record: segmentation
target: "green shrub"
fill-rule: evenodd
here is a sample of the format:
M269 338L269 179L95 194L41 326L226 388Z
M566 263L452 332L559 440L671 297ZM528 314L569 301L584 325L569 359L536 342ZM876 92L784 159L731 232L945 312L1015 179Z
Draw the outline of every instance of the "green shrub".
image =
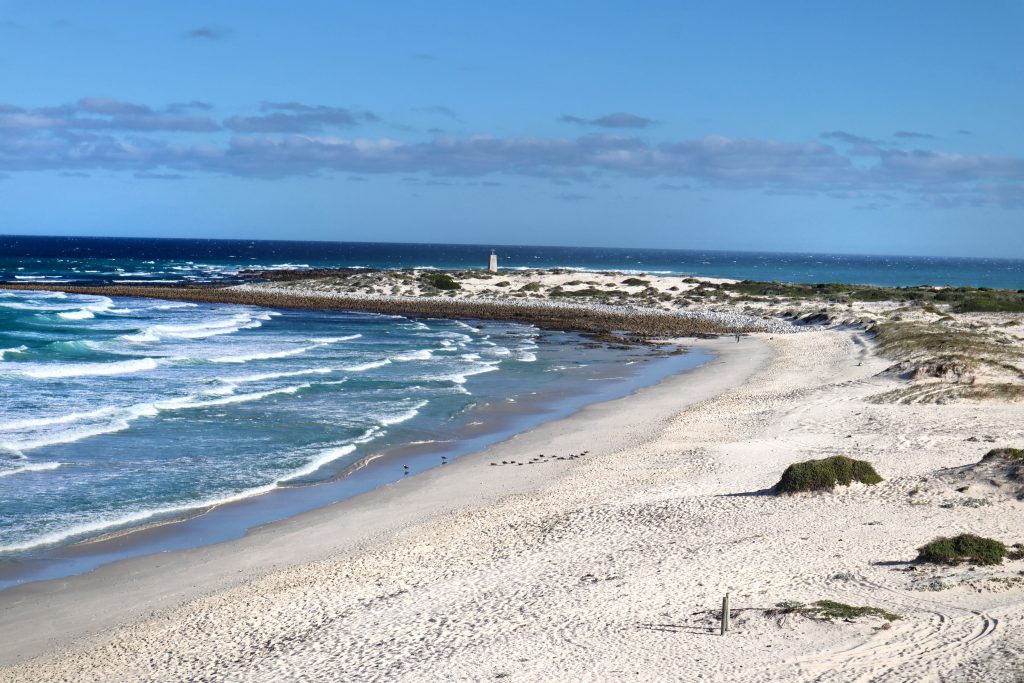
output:
M849 486L854 480L871 486L883 481L871 464L865 461L856 460L843 456L834 456L825 459L811 460L790 465L784 472L780 481L775 485L774 490L777 494L787 494L810 491L831 491L838 485Z
M629 286L647 286L651 283L649 281L634 277L630 277L622 281L622 284Z
M1024 312L1024 301L1019 297L980 294L975 296L967 296L955 305L955 311L960 312Z
M454 290L461 289L461 285L448 274L441 272L426 272L420 278L429 285L440 290Z
M1007 553L1007 548L1002 542L970 534L961 534L954 537L940 537L919 548L915 562L950 565L957 565L963 562L976 565L996 565L1001 564Z

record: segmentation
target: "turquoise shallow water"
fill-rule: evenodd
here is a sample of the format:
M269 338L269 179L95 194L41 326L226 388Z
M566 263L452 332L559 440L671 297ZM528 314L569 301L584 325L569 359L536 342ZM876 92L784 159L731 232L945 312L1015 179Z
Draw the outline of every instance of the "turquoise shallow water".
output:
M251 497L274 489L326 481L345 474L369 456L400 445L442 443L473 424L485 408L539 394L582 394L623 360L621 356L587 346L579 337L513 324L408 319L396 316L273 310L246 307L0 290L0 555L10 558L120 529L176 516L198 507Z

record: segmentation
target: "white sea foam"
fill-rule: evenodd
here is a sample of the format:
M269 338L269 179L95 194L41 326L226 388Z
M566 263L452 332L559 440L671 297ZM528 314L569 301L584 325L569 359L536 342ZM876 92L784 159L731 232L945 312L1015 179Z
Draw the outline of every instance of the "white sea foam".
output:
M212 407L256 401L272 396L293 394L310 387L310 382L259 392L240 394L229 393L213 399L192 395L120 407L111 407L44 418L34 418L10 421L0 424L0 432L16 432L63 425L70 426L87 423L73 428L32 435L22 440L17 437L0 442L0 447L15 453L49 446L76 442L93 437L128 430L132 422L143 417L155 417L162 411L172 411ZM214 390L206 395L218 395L234 391L230 386L222 390ZM94 423L105 418L104 422Z
M152 358L144 358L124 361L101 363L83 363L71 364L35 365L29 368L20 369L21 374L27 377L39 379L66 378L94 376L112 376L142 372L152 370L158 367L158 361Z
M382 417L377 420L382 426L389 426L405 422L417 416L422 408L428 405L429 401L423 400L418 402L412 407L407 410L397 414Z
M399 361L427 360L433 357L433 352L427 348L399 354L392 356L392 360Z
M191 510L218 506L268 492L277 488L277 483L251 488L235 494L207 499L190 503L138 510L118 515L110 515L85 523L75 525L68 528L40 535L25 541L0 546L0 552L20 551L41 546L57 544L68 539L113 528L131 525L154 517L174 514Z
M498 370L498 363L481 363L481 364L450 374L427 378L431 380L453 382L460 385L465 383L468 377Z
M68 424L110 416L118 412L119 408L108 407L90 411L74 412L56 416L16 420L0 423L0 431L15 431L49 426L61 424Z
M363 334L355 334L338 337L319 337L311 338L310 341L320 344L332 344L345 341L349 341L362 338Z
M227 383L236 384L256 382L282 378L293 377L317 374L328 374L334 371L332 368L310 368L292 371L287 371L272 373L257 374L237 377L227 377L220 380Z
M129 428L129 423L134 417L119 419L109 423L84 427L77 429L45 434L39 438L22 441L12 441L0 442L0 447L4 447L18 451L26 451L53 445L71 443L101 435L123 431ZM155 408L149 407L155 415Z
M217 363L234 363L239 364L257 360L267 360L285 358L299 355L311 350L324 346L324 344L317 344L309 346L295 348L275 352L255 353L209 358L210 362Z
M169 410L211 407L248 402L261 400L270 396L292 394L312 386L309 382L265 391L245 394L234 394L215 399L203 400L198 400L194 397L186 397L155 402L153 405L159 410Z
M367 442L381 433L380 427L371 427L361 436L346 444L326 449L304 466L275 480L271 483L223 496L207 498L199 501L132 511L118 515L108 515L87 523L77 524L67 528L38 536L21 542L0 546L0 552L21 551L41 546L57 544L68 539L91 534L113 528L130 526L155 517L166 516L193 510L215 507L263 494L279 488L280 484L314 472L330 462L356 451L356 444Z
M323 451L316 457L304 466L279 481L279 483L284 483L314 473L325 465L355 451L358 447L353 444L347 444L342 446L330 448Z
M391 360L387 359L374 361L348 366L344 366L339 369L344 371L355 372L360 372L391 364Z
M163 338L180 339L202 339L218 335L231 334L243 329L248 329L260 327L263 321L269 320L271 315L266 313L258 314L242 313L230 317L203 321L196 323L177 325L171 325L159 324L148 327L136 334L121 336L124 340L135 343L151 343L156 342Z
M186 302L171 302L173 303L163 304L151 307L152 310L170 310L180 308L193 307L197 307L198 304Z
M10 348L4 349L0 349L0 361L5 359L6 354L10 354L21 353L27 350L27 346L21 344L21 346Z
M93 311L83 309L58 313L57 316L67 320L77 320L90 319L95 317Z
M54 470L60 467L62 463L56 462L43 462L41 463L30 463L8 470L0 470L0 478L31 472L37 472Z

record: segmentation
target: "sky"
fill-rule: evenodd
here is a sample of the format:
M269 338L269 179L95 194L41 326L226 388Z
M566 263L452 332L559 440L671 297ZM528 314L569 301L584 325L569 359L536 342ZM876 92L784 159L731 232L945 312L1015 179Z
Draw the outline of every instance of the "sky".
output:
M0 233L572 245L852 253L1024 257L1024 1L711 2L457 2L178 0L174 3L0 0Z

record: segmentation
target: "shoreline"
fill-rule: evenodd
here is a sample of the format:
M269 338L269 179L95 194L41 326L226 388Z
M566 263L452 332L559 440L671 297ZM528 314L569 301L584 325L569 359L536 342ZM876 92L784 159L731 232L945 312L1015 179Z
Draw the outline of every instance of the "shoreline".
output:
M67 579L108 564L150 554L188 549L228 542L243 536L252 529L271 524L399 482L406 475L416 475L439 466L439 459L444 456L447 466L487 448L561 417L568 417L593 404L619 399L714 360L701 353L660 355L645 350L636 355L613 350L617 360L603 372L624 375L615 382L582 382L576 393L519 394L514 404L493 407L460 428L446 441L389 444L372 451L331 478L306 485L282 485L270 491L205 507L190 508L174 515L147 520L139 524L112 529L68 543L34 549L0 560L0 592L42 581Z
M550 467L491 468L488 461L531 449L556 450L560 440L576 438L583 431L604 436L594 456L629 443L621 434L624 429L663 423L685 407L714 395L741 381L767 361L767 347L752 339L741 342L703 341L695 346L714 350L720 357L619 398L589 405L570 416L550 421L448 465L291 517L253 528L240 539L168 553L150 554L106 564L90 572L63 579L35 582L0 591L0 630L16 635L0 643L0 665L16 664L51 650L55 651L105 630L169 609L200 596L230 589L284 567L350 554L369 543L428 520L475 508L482 508L501 499L551 485L572 469L573 462L552 463Z

